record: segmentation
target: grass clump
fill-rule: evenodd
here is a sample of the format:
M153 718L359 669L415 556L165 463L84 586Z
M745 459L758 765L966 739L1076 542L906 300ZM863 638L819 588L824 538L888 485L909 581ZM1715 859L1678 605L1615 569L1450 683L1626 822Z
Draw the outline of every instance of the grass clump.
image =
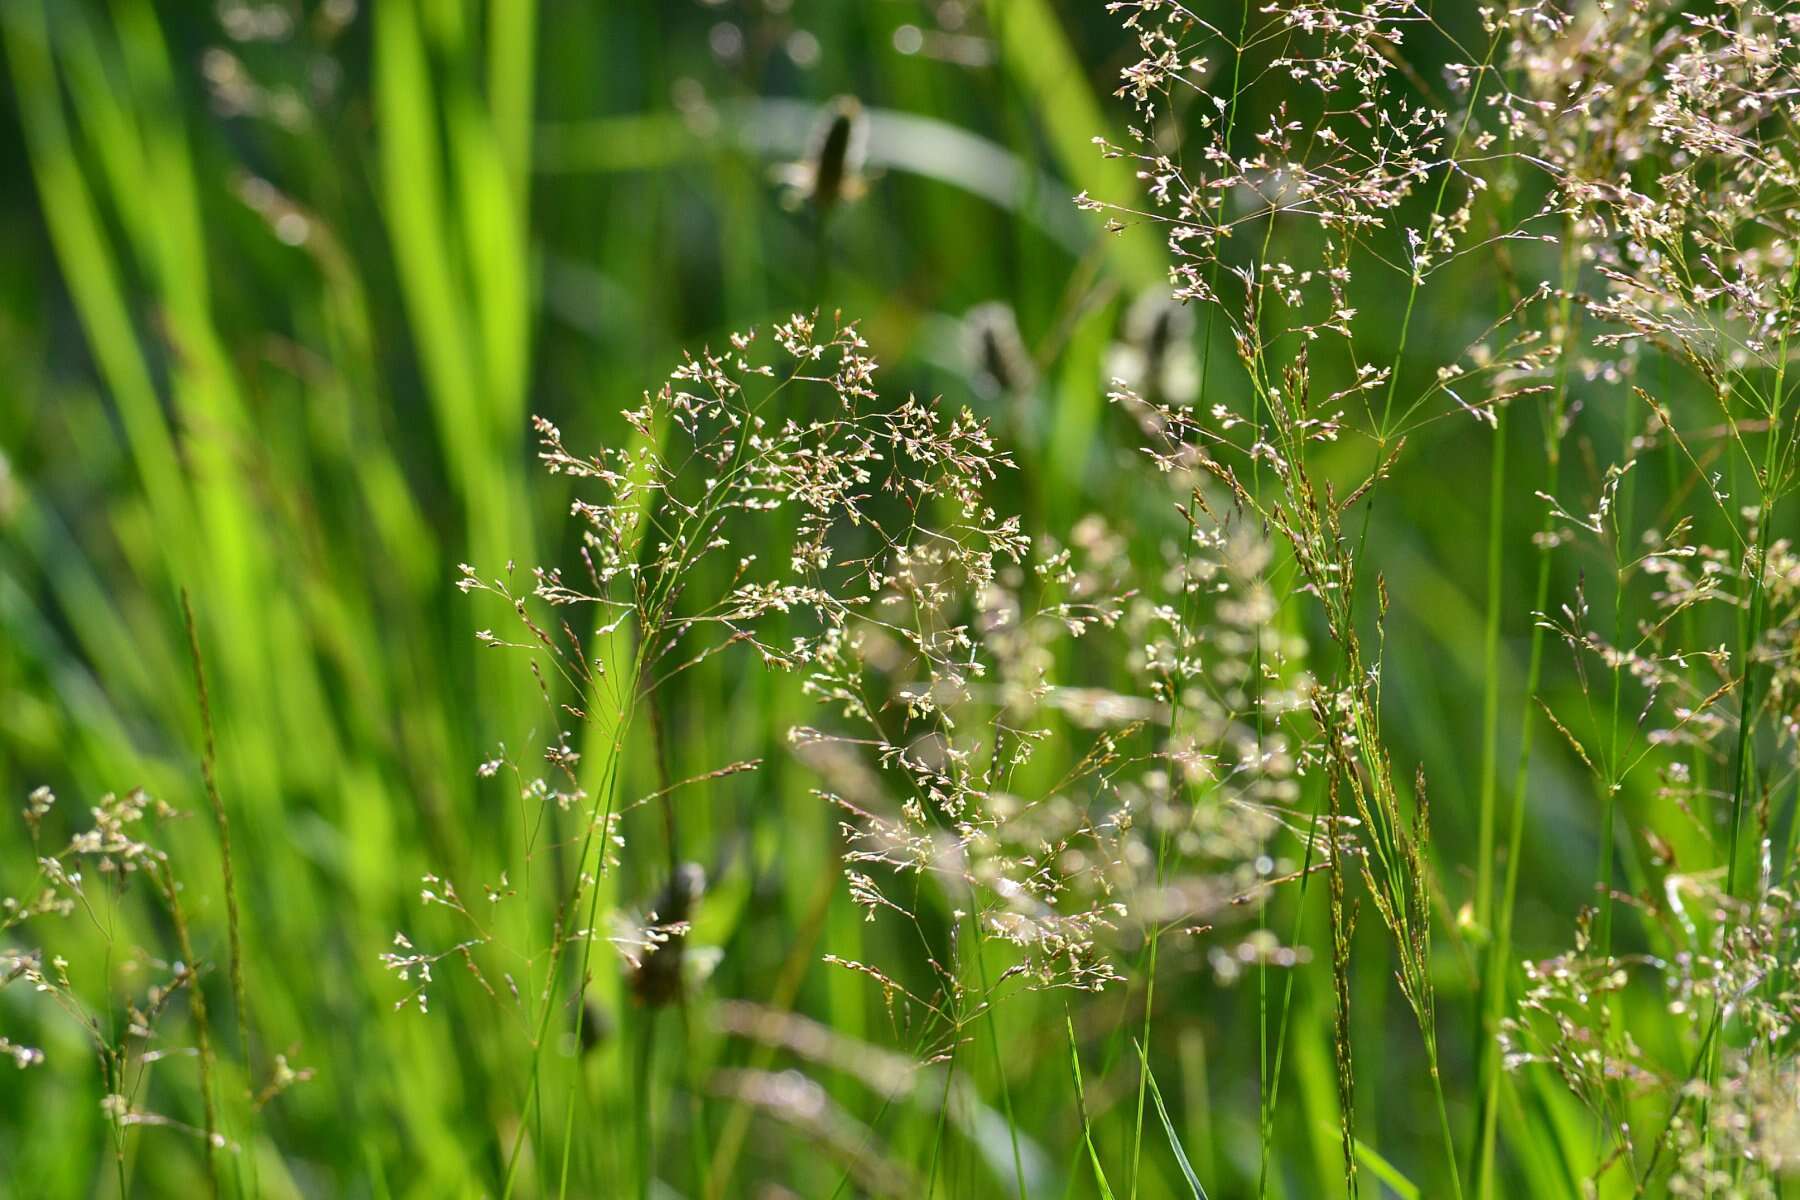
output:
M938 3L850 9L730 0L555 12L530 4L114 2L105 12L11 0L0 7L18 164L0 225L29 285L0 287L0 335L23 399L0 414L0 785L27 800L0 843L0 1152L23 1195L1296 1196L1787 1198L1800 1188L1796 864L1800 862L1800 560L1794 548L1798 15L1780 0ZM55 795L102 795L83 819Z

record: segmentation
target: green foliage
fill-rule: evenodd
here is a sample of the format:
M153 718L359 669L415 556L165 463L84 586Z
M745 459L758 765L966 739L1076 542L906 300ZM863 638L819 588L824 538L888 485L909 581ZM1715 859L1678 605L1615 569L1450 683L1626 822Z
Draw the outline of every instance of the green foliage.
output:
M23 812L0 827L0 1195L1315 1196L1800 1195L1797 699L1796 429L1787 364L1797 317L1796 22L1779 2L1461 5L694 0L603 4L457 0L0 0L0 357L0 797Z

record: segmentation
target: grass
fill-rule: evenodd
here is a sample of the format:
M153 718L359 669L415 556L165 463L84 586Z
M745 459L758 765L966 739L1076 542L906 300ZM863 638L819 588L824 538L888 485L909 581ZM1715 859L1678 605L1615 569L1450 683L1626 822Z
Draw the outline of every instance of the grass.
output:
M1379 230L1343 239L1244 185L1218 189L1246 230L1216 259L1172 250L1145 182L1209 172L1208 142L1316 162L1350 120L1273 57L1313 62L1312 34L1247 3L1181 27L1183 57L1207 61L1149 118L1114 91L1141 48L1104 5L1052 1L566 5L435 0L199 5L1 0L0 351L0 792L32 815L0 823L0 897L62 887L46 861L139 785L178 815L132 817L61 911L0 919L0 1194L1284 1197L1794 1195L1792 872L1800 839L1792 732L1796 433L1787 365L1795 278L1778 249L1793 204L1770 169L1758 225L1693 202L1661 247L1660 300L1706 336L1649 330L1626 352L1598 341L1641 317L1607 305L1629 215L1602 196L1569 216L1517 149L1652 191L1669 149L1627 93L1668 66L1679 3L1567 49L1590 123L1493 131L1493 110L1441 82L1463 60L1481 101L1539 86L1508 38L1461 11L1434 14L1389 52L1384 96L1448 108L1424 178ZM919 599L867 619L829 708L805 669L763 669L817 624L804 599L748 618L695 616L745 570L779 573L804 535L789 506L763 520L690 492L675 408L627 420L683 358L730 338L811 312L860 322L884 412L912 393L991 422L999 465L974 508L928 487L904 505L870 484L832 546L984 541L1026 648L983 636L949 654L958 610ZM584 577L576 502L602 485L540 470L531 416L641 469L618 553L629 619L513 602L540 561ZM819 111L859 96L870 144L835 204L789 190ZM1352 270L1343 337L1323 293L1251 305L1237 271L1274 262ZM1001 379L969 355L966 313L993 300L1015 313L1031 378ZM1133 305L1174 286L1193 302L1176 346L1134 344ZM800 380L745 401L744 414L833 419L840 392ZM1018 880L1060 918L1104 915L1057 953L1019 933ZM853 857L886 818L941 871L886 873ZM1467 218L1468 246L1414 272L1399 229ZM1012 513L1066 569L1012 563L988 523ZM1690 146L1705 197L1747 191L1732 158ZM1746 251L1760 291L1707 288L1709 258ZM931 667L927 712L881 651L885 637ZM728 481L753 477L759 449L740 437L707 468ZM685 919L660 913L688 863L706 880ZM993 695L1052 680L1027 723ZM1263 448L1211 424L1214 404L1259 425ZM1773 118L1750 138L1771 163L1793 140ZM1136 398L1107 396L1123 362L1146 364ZM1439 377L1480 341L1503 363ZM507 587L455 592L460 563ZM844 867L880 875L881 901L844 882ZM966 760L878 752L962 744Z

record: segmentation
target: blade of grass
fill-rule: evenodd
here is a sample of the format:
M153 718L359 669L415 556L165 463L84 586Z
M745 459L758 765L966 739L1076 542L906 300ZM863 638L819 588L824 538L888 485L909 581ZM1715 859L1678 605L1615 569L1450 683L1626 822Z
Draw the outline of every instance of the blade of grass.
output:
M1115 1200L1093 1140L1083 1084L1079 1053L1075 1039L1072 1017L1066 1005L1064 1011L1069 1057L1083 1139L1096 1182L1103 1200Z
M1093 195L1117 203L1134 203L1140 188L1130 169L1120 160L1104 158L1094 143L1095 133L1110 127L1092 91L1083 83L1084 73L1054 9L1044 0L988 0L986 8L989 23L999 44L1001 60L1041 116L1052 151L1072 184ZM1133 223L1108 239L1110 259L1121 278L1134 288L1161 286L1167 282L1168 269L1153 226Z
M1208 1200L1205 1190L1191 1164L1168 1114L1159 1086L1149 1068L1145 1048L1140 1044L1138 1049L1157 1115L1167 1137L1181 1173L1196 1200Z
M1358 1137L1354 1142L1357 1161L1402 1200L1419 1200L1422 1194L1418 1186L1414 1184L1390 1162Z

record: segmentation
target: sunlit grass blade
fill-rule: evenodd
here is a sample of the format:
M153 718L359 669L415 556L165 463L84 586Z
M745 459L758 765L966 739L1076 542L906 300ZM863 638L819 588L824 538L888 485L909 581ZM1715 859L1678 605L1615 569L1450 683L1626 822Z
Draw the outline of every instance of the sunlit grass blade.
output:
M1094 1142L1086 1103L1079 1052L1076 1043L1072 1017L1065 1008L1064 1014L1070 1065L1083 1140L1095 1181L1103 1200L1115 1200Z
M1191 1164L1177 1132L1170 1118L1153 1072L1149 1070L1146 1059L1145 1071L1157 1115L1167 1137L1181 1173L1196 1200L1208 1200L1207 1194ZM1139 1046L1140 1058L1144 1057L1143 1047Z

